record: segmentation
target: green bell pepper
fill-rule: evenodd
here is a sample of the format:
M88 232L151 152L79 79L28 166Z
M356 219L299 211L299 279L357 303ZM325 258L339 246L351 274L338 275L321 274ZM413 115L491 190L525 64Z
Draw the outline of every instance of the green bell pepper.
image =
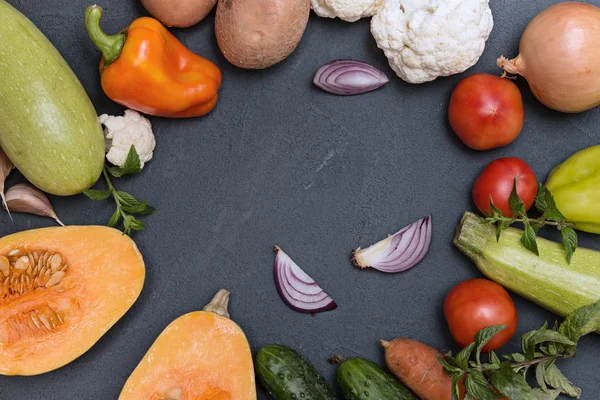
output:
M574 223L577 230L600 234L600 144L583 150L576 153L563 163L556 167L549 175L546 185L555 198L557 207L569 222Z

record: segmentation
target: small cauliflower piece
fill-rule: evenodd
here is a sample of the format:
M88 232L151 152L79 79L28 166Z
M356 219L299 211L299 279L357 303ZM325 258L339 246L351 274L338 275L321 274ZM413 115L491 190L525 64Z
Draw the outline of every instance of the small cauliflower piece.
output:
M142 169L145 164L152 159L156 143L152 128L150 121L134 110L126 110L124 116L111 116L104 114L99 117L100 123L104 125L106 148L106 157L110 163L122 168L124 165L131 147L133 144L139 157Z
M389 64L399 77L407 82L416 84L431 81L440 76L447 76L463 72L475 64L483 53L485 45L493 27L493 19L488 0L387 0L371 21L371 32L377 43L378 47L382 49L389 60Z
M321 17L332 18L336 18L337 17L348 22L354 22L362 18L374 16L380 6L383 4L384 0L311 0L311 7L316 14Z

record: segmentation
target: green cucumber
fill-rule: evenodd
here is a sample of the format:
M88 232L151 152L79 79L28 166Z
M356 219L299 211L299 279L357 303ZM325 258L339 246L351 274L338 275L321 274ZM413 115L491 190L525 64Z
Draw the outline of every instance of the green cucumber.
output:
M378 367L375 363L364 359L356 358L344 360L339 366L336 373L336 378L343 395L346 400L418 400L420 399L392 375Z
M260 349L256 356L256 366L257 374L261 383L276 400L333 400L337 399L331 387L321 375L316 371L312 365L305 360L295 351L280 345L269 345Z
M0 145L15 166L32 184L49 193L59 195L71 195L79 193L93 185L102 173L104 162L104 136L95 109L81 84L66 62L45 36L23 15L4 0L0 0Z
M520 241L523 231L511 227L503 231L498 242L495 238L495 226L484 223L483 219L472 213L466 212L457 228L454 244L475 263L482 273L492 280L520 295L563 317L582 307L600 300L600 252L583 248L577 248L569 265L566 260L566 254L561 244L541 238L537 239L539 257L525 248Z

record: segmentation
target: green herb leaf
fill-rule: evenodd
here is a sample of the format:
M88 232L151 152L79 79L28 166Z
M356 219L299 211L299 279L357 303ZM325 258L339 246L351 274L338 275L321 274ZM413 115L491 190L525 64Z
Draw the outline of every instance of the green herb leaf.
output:
M576 344L582 336L600 329L600 301L587 305L571 313L559 327L559 332ZM574 354L575 350L574 346L568 349L568 350Z
M119 222L121 218L121 213L119 209L117 209L114 213L111 218L107 224L110 227L115 227Z
M458 376L454 376L452 380L452 400L461 400L460 393L460 388L459 384L461 379L463 375L462 374Z
M126 215L122 218L124 218L124 225L126 233L132 232L131 231L131 230L138 231L145 230L145 226L142 221L139 220L130 215Z
M469 367L469 360L471 356L473 350L475 346L475 343L471 343L471 344L464 348L459 352L455 358L455 361L459 368L463 370L467 370Z
M509 205L513 213L515 218L522 216L526 214L526 210L525 206L523 202L518 195L517 190L517 178L515 178L513 188L510 195L509 200Z
M525 248L532 252L538 256L539 256L539 252L536 240L537 235L536 235L535 231L530 224L526 223L523 235L521 239L521 242Z
M522 362L526 361L526 359L524 355L520 353L514 353L509 355L503 356L506 359L510 361L518 362Z
M535 356L535 343L534 343L529 339L537 332L535 331L530 331L524 334L523 334L521 339L522 343L522 347L525 359L526 360L532 360Z
M575 398L580 398L582 391L578 388L573 385L562 373L554 363L553 363L546 367L545 372L544 378L547 384L552 387L559 390L563 393Z
M482 350L484 346L485 347L494 336L507 327L505 323L504 325L497 325L484 328L477 332L475 339L475 354L478 361Z
M548 390L545 380L546 366L546 362L542 362L537 364L535 368L535 372L536 380L538 384L544 392L547 392Z
M565 216L557 209L553 209L555 210L546 210L545 215L546 219L553 221L559 222L567 220Z
M539 389L533 389L531 392L531 398L534 400L555 400L561 393L560 391L556 390L550 390L546 392L543 391Z
M556 209L556 205L553 197L549 190L543 184L539 184L537 196L535 200L535 207L540 213L544 213L548 210L552 210Z
M118 191L117 194L120 200L121 205L123 210L130 213L144 215L148 215L156 212L156 209L146 204L145 200L141 202L129 193L121 191Z
M502 231L503 231L509 227L510 227L511 223L511 221L509 220L503 220L499 222L498 221L496 228L496 237L497 241L499 241Z
M530 399L532 390L525 380L523 376L513 371L510 364L508 362L504 362L499 370L491 371L491 381L494 387L502 394L510 399Z
M486 379L481 372L477 371L472 371L466 376L465 381L465 387L468 394L475 398L479 400L494 400L500 397L490 388L490 384Z
M111 195L111 191L109 190L93 190L89 189L91 190L86 190L82 193L92 200L97 201L105 200L106 199Z
M455 363L454 359L450 357L446 360L445 360L441 357L437 356L439 357L436 357L438 361L443 367L447 374L453 377L455 376L462 375L463 373L462 369L457 366L453 365L451 365Z
M529 337L529 341L532 345L536 345L541 343L548 342L558 343L568 345L575 345L575 343L569 339L569 338L562 334L553 330L541 329L536 331L532 331L532 335Z
M569 227L566 227L561 230L562 242L563 246L567 252L567 260L570 265L572 257L578 245L578 238L575 230Z
M492 196L490 194L490 209L494 216L495 217L502 217L503 215L502 211L495 206Z
M124 164L122 168L118 167L109 167L108 169L111 175L118 178L127 175L137 174L141 172L141 165L139 157L134 145L132 145L129 150L128 155Z
M544 222L539 220L529 220L529 223L533 229L537 237L540 229L544 226Z
M489 362L494 366L500 367L501 363L501 361L497 355L494 351L490 351L489 354Z

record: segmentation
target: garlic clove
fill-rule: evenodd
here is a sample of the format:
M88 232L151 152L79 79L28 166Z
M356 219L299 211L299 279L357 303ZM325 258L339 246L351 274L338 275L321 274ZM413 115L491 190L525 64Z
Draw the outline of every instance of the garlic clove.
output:
M14 167L13 163L10 160L1 147L0 149L0 197L2 201L4 207L8 212L10 217L10 212L7 206L5 194L4 193L5 181L8 176Z
M63 227L64 225L57 216L46 194L29 184L18 184L11 187L6 193L6 201L7 209L14 212L28 213L37 215L52 218Z

